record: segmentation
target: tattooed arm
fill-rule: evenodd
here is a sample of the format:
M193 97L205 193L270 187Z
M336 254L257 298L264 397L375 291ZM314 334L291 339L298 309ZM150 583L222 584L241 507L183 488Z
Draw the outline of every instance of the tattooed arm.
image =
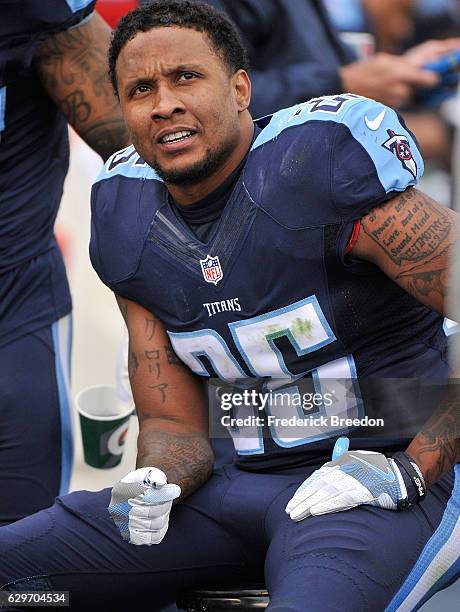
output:
M418 190L412 187L371 212L362 219L360 234L352 253L363 259L368 259L377 265L392 279L421 302L441 313L445 313L446 297L451 291L451 276L449 269L460 228L459 215L441 206ZM407 449L408 454L413 458L421 470L428 487L436 481L460 459L460 386L452 381L447 387L445 396L439 408L415 437Z
M460 385L452 380L447 386L445 395L438 410L431 417L412 441L406 452L412 457L422 472L428 488L451 468L454 464L460 461Z
M117 300L129 331L129 347L128 370L139 422L137 467L156 467L164 471L169 481L179 485L182 490L181 500L204 483L212 473L213 455L208 436L207 404L202 384L180 361L174 353L162 323L143 307L117 295Z
M35 67L46 91L63 113L67 120L81 137L105 160L115 151L130 144L117 99L114 95L107 74L107 53L110 37L110 28L98 14L94 13L91 18L79 26L59 33L43 42L34 58Z
M450 288L449 266L455 242L458 238L460 227L459 215L437 203L416 189L411 188L371 211L361 221L361 227L358 239L352 251L355 256L371 261L381 268L390 278L424 304L441 313L445 313L445 300Z

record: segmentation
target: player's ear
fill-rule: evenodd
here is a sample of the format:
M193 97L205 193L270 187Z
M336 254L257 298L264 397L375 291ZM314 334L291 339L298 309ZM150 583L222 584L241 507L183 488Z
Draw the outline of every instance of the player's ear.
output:
M242 69L237 70L232 78L236 104L239 112L245 111L249 107L251 95L251 82L249 77L246 71Z

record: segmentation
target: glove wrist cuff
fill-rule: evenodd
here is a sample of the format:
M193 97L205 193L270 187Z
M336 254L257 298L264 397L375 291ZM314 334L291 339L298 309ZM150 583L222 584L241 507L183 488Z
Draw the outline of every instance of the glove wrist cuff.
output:
M411 459L407 453L401 451L394 454L392 458L405 473L408 477L412 485L412 488L415 494L412 499L408 499L409 503L420 503L426 496L427 490L423 476L417 464L413 461Z

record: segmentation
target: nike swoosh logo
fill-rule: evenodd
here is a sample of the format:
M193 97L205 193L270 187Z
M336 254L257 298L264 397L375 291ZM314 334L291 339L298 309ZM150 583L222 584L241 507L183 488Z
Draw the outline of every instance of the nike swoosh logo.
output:
M394 482L396 478L392 470L389 468L385 471L375 466L356 455L350 453L349 455L377 473L379 475L389 482Z
M366 116L365 117L365 121L366 125L369 129L374 131L378 130L384 118L387 109L383 109L381 112L375 119L371 120Z

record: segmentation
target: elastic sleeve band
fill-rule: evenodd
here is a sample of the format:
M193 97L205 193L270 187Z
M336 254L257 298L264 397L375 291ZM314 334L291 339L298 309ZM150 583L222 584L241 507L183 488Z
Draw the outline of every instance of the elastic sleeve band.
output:
M359 234L361 222L360 220L356 220L354 223L352 232L345 247L344 254L345 256L349 254L353 248L357 241Z

